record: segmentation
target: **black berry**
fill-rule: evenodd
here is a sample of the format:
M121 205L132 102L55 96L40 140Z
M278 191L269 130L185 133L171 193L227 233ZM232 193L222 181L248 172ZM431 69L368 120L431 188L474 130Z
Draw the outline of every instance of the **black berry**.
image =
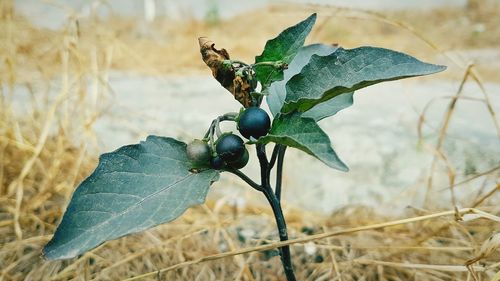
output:
M232 168L236 169L240 169L246 166L249 160L249 154L247 149L245 149L244 152L244 154L237 160L233 162L229 162L227 165Z
M211 168L216 169L214 170L219 170L223 168L224 168L225 164L224 160L220 157L218 156L214 156L216 157L211 158L210 163Z
M236 161L240 159L243 155L245 151L244 143L242 139L238 136L233 134L223 135L220 139L219 137L216 147L216 151L219 156L227 163Z
M239 119L238 123L238 127L239 131L245 138L250 139L250 137L257 139L267 134L269 130L271 122L269 117L267 113L262 109L258 107L250 107L241 113Z

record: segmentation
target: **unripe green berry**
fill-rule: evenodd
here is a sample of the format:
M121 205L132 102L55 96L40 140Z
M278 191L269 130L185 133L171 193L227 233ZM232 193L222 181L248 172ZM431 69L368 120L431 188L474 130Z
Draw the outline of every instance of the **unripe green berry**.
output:
M197 165L204 165L208 164L211 157L211 154L210 149L207 143L201 140L196 139L187 145L187 146L186 150L188 159L194 164Z

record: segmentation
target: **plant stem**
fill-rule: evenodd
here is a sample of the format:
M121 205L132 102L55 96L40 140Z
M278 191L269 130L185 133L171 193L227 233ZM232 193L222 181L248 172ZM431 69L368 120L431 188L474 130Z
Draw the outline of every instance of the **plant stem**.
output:
M242 61L238 60L229 60L230 64L235 64L233 63L239 64L244 66L248 66L248 64Z
M261 171L261 185L263 189L268 188L270 189L270 174L269 163L266 154L265 145L261 144L257 143L259 144L256 144L256 148L257 156L259 160Z
M272 67L276 69L285 69L289 66L287 64L281 61L267 61L265 62L260 62L250 65L250 67L255 68L255 67L266 66Z
M262 191L266 197L273 211L278 229L279 236L281 241L285 241L288 240L288 236L286 224L284 216L281 207L280 202L273 191L270 185L270 172L269 163L266 156L265 145L257 144L256 146L257 150L257 154L259 161L261 169L261 185ZM289 246L285 246L280 248L280 255L286 277L288 281L296 281L291 260L290 250Z
M261 186L255 182L250 178L246 175L240 171L235 169L229 168L224 170L226 171L233 174L237 176L248 184L253 188L257 190L262 192L263 190Z
M271 159L270 158L269 163L268 170L271 170L274 166L276 162L278 154L280 150L281 145L276 143L273 149Z
M217 136L218 139L222 134L220 127L220 121L221 120L217 119L215 121L215 132Z
M279 202L281 200L282 178L283 172L283 168L284 158L287 146L281 145L280 145L278 153L277 168L276 177L275 194Z
M275 218L278 229L279 235L281 241L288 241L288 236L286 224L279 200L277 198L271 189L266 189L266 188L262 190L266 197L272 208ZM285 246L280 248L279 247L281 259L284 269L284 271L288 281L296 281L291 260L291 255L289 246Z
M223 115L219 116L213 120L209 128L204 136L204 139L208 138L212 133L211 133L213 128L218 125L218 123L222 122L223 121L235 121L235 120L239 113L231 112Z

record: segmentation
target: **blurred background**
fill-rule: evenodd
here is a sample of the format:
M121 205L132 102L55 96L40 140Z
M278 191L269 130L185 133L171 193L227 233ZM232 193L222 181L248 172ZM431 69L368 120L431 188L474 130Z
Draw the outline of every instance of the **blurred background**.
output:
M54 231L74 189L96 166L98 155L141 140L151 134L175 137L186 142L203 136L212 119L224 113L238 111L240 105L212 76L200 56L197 38L205 35L235 58L251 63L262 50L267 40L314 12L318 12L318 20L306 43L338 44L346 49L369 45L402 51L427 62L448 65L447 71L432 76L378 84L356 92L353 106L321 122L339 156L352 170L348 173L337 172L298 150L289 149L286 157L284 179L285 211L293 237L465 207L476 207L495 216L500 214L499 176L500 172L500 119L496 113L500 108L500 16L500 2L496 0L376 1L311 1L147 0L69 1L1 0L0 9L0 280L116 280L137 275L210 254L267 243L276 238L272 217L261 195L231 175L224 174L212 187L206 204L191 210L173 223L108 243L78 259L61 262L42 261L40 250ZM463 267L465 261L477 255L484 240L500 228L498 221L482 218L459 224L452 217L425 224L405 224L398 229L373 231L293 246L299 280L476 280L491 280L499 268L497 251L485 258L476 277ZM279 260L274 250L228 258L165 273L164 280L282 280ZM441 269L397 266L403 264L458 265L455 271ZM253 177L258 175L257 161L254 156L244 171Z

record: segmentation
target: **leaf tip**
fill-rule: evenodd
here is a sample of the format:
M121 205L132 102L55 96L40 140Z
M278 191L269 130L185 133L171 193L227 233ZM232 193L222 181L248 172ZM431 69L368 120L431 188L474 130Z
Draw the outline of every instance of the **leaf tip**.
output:
M310 31L315 24L316 22L317 17L317 13L314 13L300 23L298 24L302 24L304 23L306 24L306 28Z
M349 168L338 156L334 156L336 157L336 161L325 161L321 159L317 158L320 160L324 163L331 168L338 170L342 172L349 172L350 169Z
M421 75L427 75L439 73L445 71L447 68L447 66L443 65L432 64L430 63L425 63L428 67L428 69L426 73L422 73ZM419 76L418 74L417 76Z
M437 69L436 73L437 72L441 72L446 70L447 68L447 66L443 65L436 65Z
M342 172L349 172L350 170L348 166L339 159L338 158L338 163L337 163L334 165L326 164L329 166L334 169L338 170Z
M345 172L349 172L350 170L350 168L346 165L343 163L341 164L343 164L341 168L340 170L339 168L340 171Z
M60 259L64 259L63 258L56 254L54 254L54 250L52 246L53 244L54 238L51 239L44 247L41 254L43 259L47 261L51 261Z
M57 232L43 248L41 254L43 259L48 261L59 260L68 259L73 258L79 255L78 251L74 249L73 250L65 251L65 249L61 249L61 245L60 241L57 237Z
M41 256L43 259L43 260L47 261L52 260L47 254L47 246L48 244L44 246L41 252Z

